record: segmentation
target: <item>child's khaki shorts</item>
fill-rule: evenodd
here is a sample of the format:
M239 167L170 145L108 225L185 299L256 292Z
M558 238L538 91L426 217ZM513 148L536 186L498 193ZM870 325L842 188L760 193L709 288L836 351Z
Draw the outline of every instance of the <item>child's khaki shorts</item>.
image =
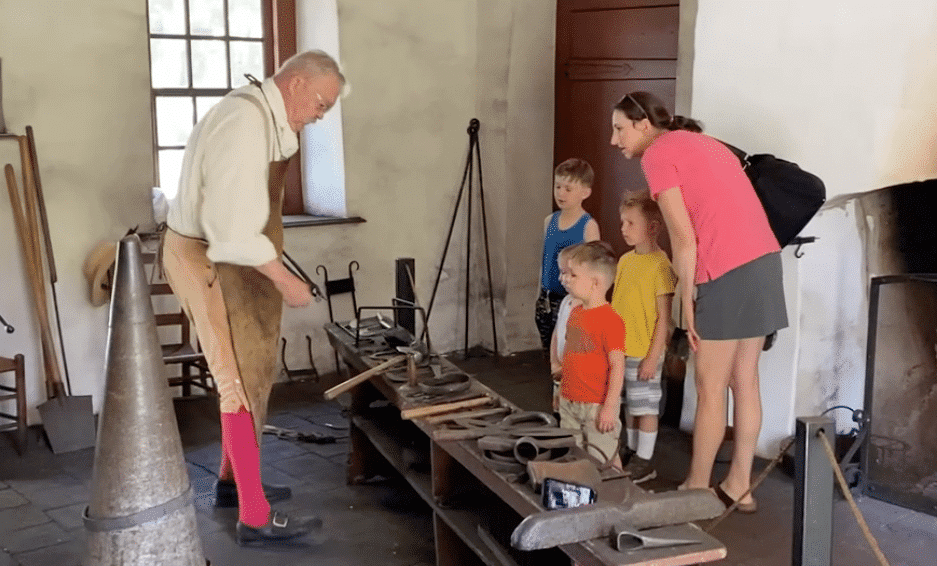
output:
M613 459L618 453L619 438L621 430L621 423L616 412L616 417L614 429L606 433L600 432L596 427L596 418L601 405L593 403L572 402L561 395L559 403L560 427L581 431L581 435L577 442L590 454L595 457L601 462L606 463Z

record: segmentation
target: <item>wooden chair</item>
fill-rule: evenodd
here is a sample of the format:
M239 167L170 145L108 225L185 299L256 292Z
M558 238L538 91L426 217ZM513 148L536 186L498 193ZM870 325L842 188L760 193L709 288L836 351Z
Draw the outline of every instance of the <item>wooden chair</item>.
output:
M18 354L12 358L0 357L0 374L13 372L14 376L13 385L0 384L0 401L6 401L15 400L15 414L0 412L0 419L11 421L0 424L0 431L17 428L17 452L21 455L25 452L27 445L27 414L25 384L24 355Z

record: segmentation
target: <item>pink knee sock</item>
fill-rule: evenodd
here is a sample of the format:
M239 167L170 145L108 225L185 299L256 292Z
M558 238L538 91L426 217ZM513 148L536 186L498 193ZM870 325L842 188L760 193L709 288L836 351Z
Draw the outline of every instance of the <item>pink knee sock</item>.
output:
M256 527L266 524L270 513L270 507L264 495L260 475L260 457L255 435L252 415L242 407L238 413L221 413L223 455L226 455L234 472L239 502L239 520L247 525Z

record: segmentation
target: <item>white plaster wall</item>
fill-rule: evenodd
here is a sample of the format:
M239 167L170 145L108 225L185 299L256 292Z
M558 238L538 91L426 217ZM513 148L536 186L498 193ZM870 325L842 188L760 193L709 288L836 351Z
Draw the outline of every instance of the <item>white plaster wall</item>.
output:
M481 122L480 139L495 298L495 317L501 354L539 348L539 337L533 322L533 311L539 284L540 253L542 246L542 219L550 212L552 204L555 20L555 4L534 0L479 0L477 116ZM479 341L489 349L493 348L484 255L480 245L474 257L473 282L477 304L474 312ZM473 233L481 235L479 223Z
M84 2L65 2L57 0L4 0L0 12L0 55L3 59L3 104L8 130L22 135L29 124L34 130L58 276L57 292L70 377L75 395L94 394L97 411L104 384L104 355L107 326L107 307L92 308L81 269L85 255L101 238L119 238L129 227L151 223L149 195L153 182L153 168L145 0L91 0ZM0 202L0 312L18 331L0 335L0 355L25 354L30 423L38 422L34 407L45 400L38 332L19 245L15 235L9 199L4 188ZM13 163L21 184L18 149L13 141L0 140L0 164Z
M816 414L835 404L862 406L868 279L873 273L866 259L869 227L849 195L903 182L937 177L937 67L933 64L937 46L937 5L929 0L901 0L885 5L864 0L698 0L693 68L692 115L704 122L707 132L754 152L770 152L791 160L824 178L829 198L841 196L809 224L803 234L819 236L817 243L806 246L801 260L784 253L785 283L792 327L780 333L776 349L791 355L780 361L772 351L761 360L762 389L766 407L781 399L793 399L792 416ZM767 410L758 452L773 457L777 439L793 431L793 419L772 418ZM840 429L851 428L848 411L836 413Z
M707 130L752 152L773 152L795 161L825 179L830 196L870 190L889 185L937 177L937 79L933 53L937 52L937 4L929 0L897 0L886 5L868 0L699 0L695 45L693 112L706 123Z

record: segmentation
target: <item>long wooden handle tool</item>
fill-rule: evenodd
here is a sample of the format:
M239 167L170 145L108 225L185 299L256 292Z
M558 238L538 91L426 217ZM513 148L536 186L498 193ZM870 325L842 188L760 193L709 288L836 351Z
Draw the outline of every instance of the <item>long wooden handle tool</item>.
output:
M323 393L323 397L327 400L333 399L344 392L398 364L403 362L407 359L407 355L400 355L392 358L349 379L327 390Z
M19 197L19 192L13 167L8 163L4 169L16 228L23 250L27 273L34 302L39 327L46 381L47 394L50 399L64 393L59 375L54 342L49 324L48 310L43 280L41 259L37 248L38 240L30 230L29 213L31 206L27 196L25 213Z
M482 396L465 400L447 403L405 409L401 411L401 418L405 420L409 420L467 408L491 403L491 399L487 394Z

